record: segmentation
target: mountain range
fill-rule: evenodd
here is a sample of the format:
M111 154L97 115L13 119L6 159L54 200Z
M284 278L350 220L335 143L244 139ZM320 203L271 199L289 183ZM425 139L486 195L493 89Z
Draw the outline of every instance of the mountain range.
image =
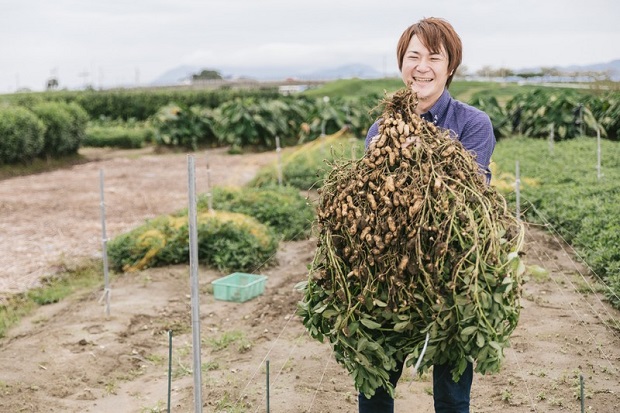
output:
M243 78L261 81L274 81L287 79L308 80L331 80L351 78L374 79L388 76L398 76L398 73L383 73L370 66L362 64L350 64L312 71L305 71L301 69L282 67L259 68L245 67L233 67L209 68L218 71L225 79L236 79ZM150 84L155 86L183 84L189 82L191 75L202 71L206 67L200 66L183 65L170 69L159 76ZM585 65L574 65L555 68L563 72L579 72L596 71L600 72L609 71L612 80L620 81L620 58L610 62ZM539 70L539 68L516 69L516 72L530 72Z

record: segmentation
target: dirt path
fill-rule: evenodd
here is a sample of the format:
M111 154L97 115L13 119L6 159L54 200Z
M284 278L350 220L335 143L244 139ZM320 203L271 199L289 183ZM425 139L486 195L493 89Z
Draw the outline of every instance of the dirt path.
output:
M120 152L90 149L86 154L90 158L99 160L52 172L0 181L0 294L19 292L32 287L43 277L69 261L82 257L101 256L100 169L104 172L107 237L111 238L140 224L146 219L188 207L188 177L187 154L157 155L143 151L128 151ZM275 159L275 154L227 155L223 149L209 151L208 156L212 185L240 185L251 179L259 167ZM207 183L207 154L195 153L197 192L205 192Z
M172 412L194 412L189 282L187 266L173 266L114 277L110 318L105 317L99 291L88 291L58 303L43 307L12 330L0 343L0 412L166 412L168 353L168 331L173 330L172 372ZM211 281L223 274L201 267L202 398L205 412L265 412L265 359L270 361L270 409L274 412L356 412L356 393L346 372L335 362L328 346L310 339L294 313L299 296L292 287L306 278L306 266L313 256L314 240L283 243L278 254L278 265L261 271L269 277L264 295L243 304L215 301L209 291ZM523 312L501 373L490 376L475 375L471 412L579 412L579 378L584 375L586 412L615 412L620 402L620 332L607 325L620 318L596 293L583 293L591 282L563 245L539 229L528 228L525 262L547 268L549 276L531 280L524 286ZM7 293L23 290L63 261L100 254L99 169L105 169L108 235L112 237L156 215L187 206L187 164L185 155L143 155L133 158L105 155L101 160L59 171L0 182L0 291ZM209 153L213 184L223 185L246 182L262 164L275 160L275 154L230 156L219 150ZM407 371L397 389L396 412L433 412L430 377L414 378ZM198 185L206 183L206 168L197 170Z

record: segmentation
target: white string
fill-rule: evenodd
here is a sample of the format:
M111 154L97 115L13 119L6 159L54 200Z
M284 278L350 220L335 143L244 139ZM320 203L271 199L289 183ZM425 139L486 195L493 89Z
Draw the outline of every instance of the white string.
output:
M583 264L614 297L620 302L620 298L613 289L606 284L602 277L597 274L586 261L572 245L561 235L557 229L552 226L544 215L528 200L528 202L532 208L550 231L555 234L554 238L559 238L564 242L562 243L558 242L565 253L564 245L568 245L572 252ZM571 260L576 270L577 270L584 280L590 286L588 282L581 272L576 264ZM570 234L571 232L564 230Z
M288 362L291 358L291 356L294 350L298 348L298 343L301 338L306 334L304 333L298 337L295 341L296 344L293 346L289 352L288 356L282 365L276 376L273 380L271 384L271 385L275 386L284 368L284 367ZM256 412L260 409L261 405L258 405L255 411Z
M253 381L259 371L261 367L273 350L288 326L296 311L295 310L288 319L278 336L269 349L267 353L260 362L244 388L241 392L237 400L238 404L246 391L251 382Z
M602 301L599 296L575 262L563 245L569 245L553 226L534 208L534 210L538 213L540 218L544 221L546 227L551 233L551 235L558 244L584 282L586 283L596 299L604 310L608 319L612 320L615 326L620 326L620 324ZM610 287L606 286L600 277L590 268L582 257L571 247L572 251L584 264L608 289L617 299L617 296ZM584 301L604 325L608 324L585 298ZM573 283L556 265L556 267L575 291L579 291ZM614 330L610 329L613 336L618 338L618 336ZM559 236L563 242L558 241Z
M527 381L523 376L522 374L521 378L525 385L526 389L527 395L530 400L531 407L531 411L537 412L535 411L537 411L535 403L531 393L530 388ZM522 372L523 373L524 371L519 362L516 351L515 350L511 348L515 361L517 365L518 370Z
M306 413L310 413L319 390L321 389L322 385L322 383L326 374L327 368L332 358L334 350L332 346L330 353L330 354L326 361L321 377L314 394L309 407Z
M584 330L586 331L593 343L597 343L593 333L586 327L586 323L584 319L574 306L573 303L567 300L568 304L575 315L579 319L583 325ZM616 370L611 361L608 355L603 351L602 346L596 345L597 349L601 355L607 362L612 369ZM557 289L562 296L565 297L565 294L563 290L560 285L554 277L550 277L552 281L557 285ZM561 268L555 263L555 269L559 272L557 273L563 274ZM590 306L596 317L600 319L600 317L597 311L593 309L590 304ZM539 253L535 250L536 255L540 261L544 261L543 260ZM549 261L553 262L553 259L549 255L545 253L546 257ZM567 279L566 275L563 276Z

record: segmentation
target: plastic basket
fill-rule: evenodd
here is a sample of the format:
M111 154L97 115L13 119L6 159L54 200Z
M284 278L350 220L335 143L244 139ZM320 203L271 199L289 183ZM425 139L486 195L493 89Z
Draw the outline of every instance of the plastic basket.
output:
M244 302L263 294L267 277L268 276L243 273L236 272L228 275L212 282L213 288L213 294L215 299L220 300L236 302Z

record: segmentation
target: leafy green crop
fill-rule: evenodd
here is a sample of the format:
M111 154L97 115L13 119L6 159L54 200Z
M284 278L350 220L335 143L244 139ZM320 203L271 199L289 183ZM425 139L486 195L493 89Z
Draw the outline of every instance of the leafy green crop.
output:
M273 261L278 244L273 230L250 217L242 214L215 211L198 214L198 258L201 263L212 266L220 270L251 271L263 265ZM178 215L176 216L160 216L127 233L119 235L108 244L108 252L111 268L116 271L134 271L149 267L183 263L189 263L189 232L187 216Z
M310 235L312 222L314 218L314 209L302 196L297 188L273 185L259 188L248 187L244 188L224 188L218 187L214 188L212 203L216 209L242 213L254 217L259 221L272 227L282 240L294 240L307 239ZM208 206L208 199L205 195L201 195L198 204L199 210L206 210Z
M506 108L508 115L513 121L514 132L518 132L530 137L541 138L548 138L551 132L551 128L553 125L555 140L571 139L586 132L595 131L599 126L598 122L588 107L584 105L584 97L576 92L572 91L564 91L537 89L532 92L519 94L515 96L507 103Z
M497 144L493 159L501 171L514 171L515 162L519 161L522 181L533 178L537 181L538 185L524 185L521 191L526 219L534 222L549 223L562 237L573 245L595 272L608 283L607 296L616 307L620 308L620 251L618 247L620 243L620 169L620 143L601 139L601 178L597 178L597 139L587 137L555 143L552 152L547 142L535 139L521 138L506 139Z

